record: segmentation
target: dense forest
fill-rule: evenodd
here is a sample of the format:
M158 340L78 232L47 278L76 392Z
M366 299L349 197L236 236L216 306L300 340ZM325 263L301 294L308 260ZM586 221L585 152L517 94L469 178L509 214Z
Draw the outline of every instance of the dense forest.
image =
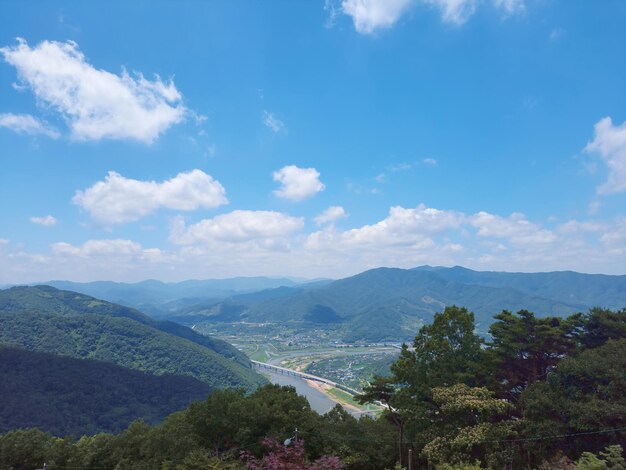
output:
M47 286L17 287L0 291L0 343L32 351L45 352L85 359L94 359L157 375L169 374L190 376L207 384L212 388L233 387L242 387L250 391L267 382L264 378L254 372L247 358L232 346L220 340L200 335L189 328L170 322L155 321L138 311L69 291L63 291Z
M267 385L248 395L242 390L219 390L154 427L137 420L120 434L99 434L78 439L55 437L33 428L8 432L0 437L0 468L28 469L47 463L50 470L57 468L270 469L391 469L400 461L404 467L411 451L413 468L459 469L470 470L481 468L592 469L623 470L626 466L622 450L626 447L626 310L615 311L598 309L564 318L538 318L529 311L496 314L487 342L475 333L474 315L463 308L448 307L418 332L412 348L404 347L389 377L375 378L359 398L362 402L377 401L387 405L387 411L377 419L365 418L357 420L338 407L321 417L293 389Z
M69 435L77 436L102 432L120 432L131 422L140 418L151 424L156 424L172 413L186 407L194 401L203 400L212 390L210 386L191 377L168 375L157 376L99 361L73 358L9 347L0 346L0 433L22 427L36 427L58 436Z

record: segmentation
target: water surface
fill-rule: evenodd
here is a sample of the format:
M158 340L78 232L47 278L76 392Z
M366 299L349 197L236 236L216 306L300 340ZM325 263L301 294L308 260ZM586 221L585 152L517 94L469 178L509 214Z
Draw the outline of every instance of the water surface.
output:
M308 384L306 380L295 376L285 375L264 369L261 371L261 373L269 379L271 383L286 386L293 386L298 394L306 397L309 402L312 409L318 413L323 414L331 410L337 403L325 394Z

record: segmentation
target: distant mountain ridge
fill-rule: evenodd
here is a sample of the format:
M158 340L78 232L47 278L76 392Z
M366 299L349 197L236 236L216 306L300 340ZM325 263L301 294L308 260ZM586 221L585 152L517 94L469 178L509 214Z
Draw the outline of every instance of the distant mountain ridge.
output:
M564 316L598 306L614 309L626 307L626 275L618 276L578 273L569 271L537 273L480 272L457 266L452 268L422 266L411 269L378 268L335 281L325 280L299 284L290 279L254 278L236 278L228 280L188 281L172 285L150 280L137 284L101 283L77 284L83 290L110 290L107 295L126 296L122 304L130 305L141 300L146 306L141 310L156 318L169 319L187 326L204 322L295 322L305 326L331 328L342 331L344 341L359 341L404 340L412 338L421 324L430 321L435 313L452 304L465 306L474 312L480 332L486 332L493 316L504 309L514 311L527 308L540 316L553 315ZM152 299L152 291L158 291Z
M442 277L451 281L490 287L509 287L525 293L568 303L590 307L598 305L598 301L602 301L604 307L617 309L623 307L626 301L626 275L585 274L571 271L561 271L532 273L510 272L476 271L459 266L450 268L442 267L420 266L413 270L437 272Z
M345 330L345 341L407 339L413 336L421 322L429 322L435 312L440 311L447 305L464 305L475 313L479 327L485 332L493 316L503 310L517 311L523 309L534 311L539 316L565 316L597 306L618 309L626 305L626 276L593 275L567 272L525 274L515 273L479 272L460 267L450 268L424 266L412 269L377 268L343 279L319 285L286 287L232 297L226 301L186 307L174 315L198 320L203 315L209 321L302 322L320 325L329 324Z
M239 277L224 279L190 280L178 282L164 282L156 280L147 280L135 283L128 283L108 281L98 281L85 283L57 280L38 283L37 285L48 285L63 290L73 291L111 302L135 308L156 317L166 315L172 306L176 308L180 303L190 303L187 299L204 300L221 300L235 295L285 286L295 286L309 281L285 278L259 277Z
M251 390L267 381L254 372L247 357L224 341L201 335L182 325L167 321L157 321L136 310L70 291L64 291L48 286L30 287L16 287L0 291L0 344L23 348L27 350L53 353L79 358L96 359L157 375L168 374L189 375L207 384L212 388L241 387Z

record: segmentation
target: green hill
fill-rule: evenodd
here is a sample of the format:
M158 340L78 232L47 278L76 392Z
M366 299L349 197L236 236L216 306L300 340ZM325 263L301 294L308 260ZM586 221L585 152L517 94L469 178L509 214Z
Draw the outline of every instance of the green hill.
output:
M212 388L231 387L242 387L250 390L267 381L252 370L250 363L244 355L223 341L203 336L186 327L170 322L155 321L138 311L73 292L63 291L47 286L16 287L0 291L0 344L15 346L34 351L48 352L79 358L95 359L158 375L171 374L191 376L207 384Z
M626 276L604 276L565 272L525 274L517 273L483 273L460 268L440 268L422 267L410 270L390 268L378 268L347 278L319 285L284 287L253 294L235 296L224 302L188 307L178 313L178 321L187 318L197 323L204 314L205 321L295 322L320 327L331 326L344 332L343 339L350 342L359 340L374 341L403 340L414 336L420 324L430 322L434 313L450 305L464 305L476 314L477 325L481 332L486 332L494 314L504 310L516 311L525 308L544 316L552 315L565 316L597 306L616 309L626 306Z
M626 305L626 276L622 276L598 274L587 274L568 271L533 273L483 272L456 266L451 268L422 266L414 270L435 272L441 278L452 282L499 288L510 288L528 294L571 304L577 304L591 307L601 305L606 308L619 309Z
M154 425L171 413L185 408L193 401L203 400L211 391L210 386L191 377L170 375L156 376L99 361L77 359L4 346L0 346L0 434L17 428L36 427L58 436L92 434L100 432L120 432L134 420L139 418Z

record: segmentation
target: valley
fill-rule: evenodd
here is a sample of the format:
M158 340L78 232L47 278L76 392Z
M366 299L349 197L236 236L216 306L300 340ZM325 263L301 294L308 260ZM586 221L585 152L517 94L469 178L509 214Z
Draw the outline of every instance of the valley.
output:
M360 390L376 374L385 376L388 372L388 366L397 356L402 344L395 342L367 343L350 344L341 342L336 332L330 329L294 327L287 324L264 323L260 324L243 323L221 324L204 324L192 326L195 331L219 338L231 344L247 355L250 359L320 376L354 389Z

